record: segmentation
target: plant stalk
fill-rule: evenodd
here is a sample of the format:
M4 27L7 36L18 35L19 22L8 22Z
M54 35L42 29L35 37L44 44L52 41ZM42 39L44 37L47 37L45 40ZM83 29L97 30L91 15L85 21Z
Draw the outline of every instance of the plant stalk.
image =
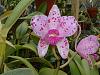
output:
M60 59L58 55L57 55L55 50L55 46L52 46L52 51L57 61L57 68L59 68L60 64Z

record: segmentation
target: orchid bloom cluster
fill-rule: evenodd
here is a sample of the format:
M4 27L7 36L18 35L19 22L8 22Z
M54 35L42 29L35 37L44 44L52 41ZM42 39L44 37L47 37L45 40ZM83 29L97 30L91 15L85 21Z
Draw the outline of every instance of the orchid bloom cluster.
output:
M75 19L74 16L61 16L60 12L57 6L58 5L53 5L53 6L50 11L48 17L44 15L37 15L32 17L31 24L32 28L34 33L38 35L40 38L37 49L38 49L38 53L40 57L44 57L46 55L49 45L57 46L59 54L60 54L63 59L66 59L68 55L69 49L69 44L67 39L65 38L72 35L77 31L78 23Z
M98 37L94 35L91 35L81 40L78 45L76 50L79 54L81 56L89 62L89 64L92 64L92 60L90 56L91 55L93 59L98 60L99 56L97 53L96 53L100 45L98 41Z

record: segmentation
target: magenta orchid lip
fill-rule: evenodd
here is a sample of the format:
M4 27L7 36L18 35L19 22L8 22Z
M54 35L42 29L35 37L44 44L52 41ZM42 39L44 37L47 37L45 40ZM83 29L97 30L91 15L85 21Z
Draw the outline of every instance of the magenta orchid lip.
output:
M69 44L67 39L65 38L71 36L77 31L78 27L78 23L75 18L74 16L62 16L61 17L60 12L57 6L58 5L53 5L53 6L50 11L48 16L44 15L39 15L33 16L32 20L31 21L31 25L34 33L35 32L39 37L40 35L40 40L37 47L39 56L42 57L44 57L47 52L49 45L57 46L58 51L62 58L65 59L67 58L69 50Z

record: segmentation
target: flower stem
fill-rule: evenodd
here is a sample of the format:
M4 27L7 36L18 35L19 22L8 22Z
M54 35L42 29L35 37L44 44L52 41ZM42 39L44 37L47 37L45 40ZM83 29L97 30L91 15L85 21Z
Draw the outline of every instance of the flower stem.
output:
M57 61L57 68L59 68L60 63L60 59L58 55L57 55L55 50L55 46L52 46L52 51Z
M64 64L59 67L62 68L63 68L67 66L71 61L77 54L75 51L75 54Z
M52 46L52 51L56 59L59 60L59 58L56 53L55 48L55 46Z
M79 29L79 33L78 34L75 41L75 49L76 51L78 39L81 33L81 27L82 26L78 25Z

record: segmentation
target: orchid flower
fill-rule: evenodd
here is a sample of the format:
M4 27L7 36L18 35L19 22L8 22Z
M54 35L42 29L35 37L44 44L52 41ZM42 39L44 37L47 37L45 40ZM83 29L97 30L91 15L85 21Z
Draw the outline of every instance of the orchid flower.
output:
M91 35L81 40L78 45L76 50L79 54L81 56L89 62L89 64L92 64L92 60L90 56L88 55L90 55L96 60L97 60L99 56L98 55L97 53L96 53L100 45L98 41L98 40L97 36L93 35Z
M62 16L61 17L60 12L57 6L57 5L53 5L53 6L50 11L48 17L44 15L37 15L32 17L31 24L32 28L34 33L38 35L40 38L37 48L38 49L38 53L40 57L44 57L46 55L49 45L57 46L59 54L60 54L63 59L66 59L68 55L69 49L69 44L67 39L65 38L72 35L77 31L78 22L77 24L77 22L74 17L75 16Z

